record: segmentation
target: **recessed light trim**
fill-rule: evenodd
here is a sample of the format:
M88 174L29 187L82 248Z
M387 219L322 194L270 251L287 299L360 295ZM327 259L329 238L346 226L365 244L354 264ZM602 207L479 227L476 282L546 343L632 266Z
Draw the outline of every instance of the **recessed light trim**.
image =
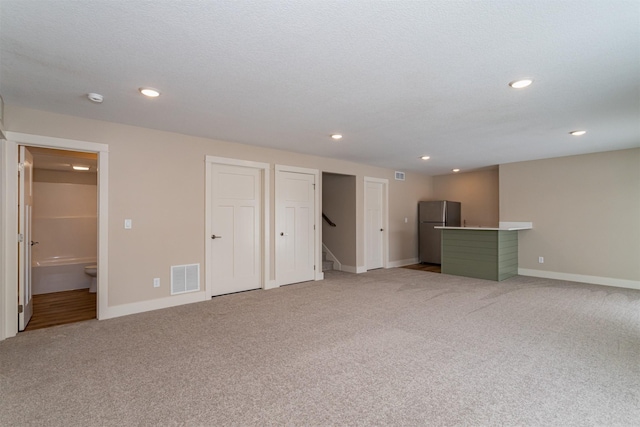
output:
M154 98L159 96L160 92L156 89L147 87L142 87L140 88L139 89L140 93L148 97Z
M570 135L575 136L581 136L587 133L586 132L585 130L577 130L569 132Z
M72 168L77 171L87 171L91 168L89 166L75 165L73 165Z
M451 170L455 173L460 172L460 169L456 168L457 169L453 169Z
M423 160L429 160L430 158L430 156L421 156L420 159Z
M343 135L341 134L331 134L330 137L335 140L339 140L343 138Z
M525 88L529 86L533 83L533 79L523 79L519 80L513 81L509 83L509 86L515 89L520 89Z

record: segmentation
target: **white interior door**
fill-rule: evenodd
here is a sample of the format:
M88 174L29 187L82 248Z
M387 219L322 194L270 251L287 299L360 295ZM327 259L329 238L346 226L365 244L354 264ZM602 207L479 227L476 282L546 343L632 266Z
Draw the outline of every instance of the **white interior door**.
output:
M217 164L213 164L211 176L211 220L210 229L212 233L209 240L211 246L212 296L260 288L262 287L262 252L261 248L262 234L262 176L260 170L248 167Z
M365 181L366 201L365 211L366 255L366 270L381 268L385 265L383 256L384 250L384 189L382 183Z
M19 214L18 225L19 231L18 279L19 331L23 331L26 327L33 313L32 294L31 261L31 228L32 220L33 188L32 182L33 178L33 157L26 147L20 145L19 160L20 164L19 173Z
M314 280L315 272L314 260L315 256L315 226L314 222L315 206L315 175L311 174L277 171L276 177L276 279L279 285L291 284L305 281Z

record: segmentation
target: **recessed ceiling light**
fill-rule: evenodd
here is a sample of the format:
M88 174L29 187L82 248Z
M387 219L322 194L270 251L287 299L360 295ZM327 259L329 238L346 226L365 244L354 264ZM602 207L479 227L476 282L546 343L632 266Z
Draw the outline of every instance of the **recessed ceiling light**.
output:
M90 101L97 103L102 103L103 101L103 95L96 93L88 93L87 96Z
M459 173L460 169L456 169L458 168L452 170L452 171L457 173L458 171Z
M421 156L420 159L425 160L429 160L430 158L430 156Z
M157 97L161 94L160 93L158 90L151 88L146 88L142 87L144 88L139 88L140 93L148 97Z
M580 136L586 134L586 131L584 130L577 130L575 131L568 132L570 133L570 135L576 136Z
M75 170L80 171L87 171L91 168L89 166L74 165L71 167Z
M522 79L524 80L520 80L509 82L509 86L515 89L519 89L527 87L533 83L533 80L529 79Z
M332 133L331 138L335 140L339 140L342 139L343 135L339 134L333 134Z

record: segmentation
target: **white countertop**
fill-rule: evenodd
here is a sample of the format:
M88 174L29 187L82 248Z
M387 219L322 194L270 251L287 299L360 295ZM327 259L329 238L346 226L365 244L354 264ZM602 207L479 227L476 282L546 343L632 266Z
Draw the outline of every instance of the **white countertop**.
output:
M433 228L440 229L463 230L475 230L498 231L512 231L533 229L532 222L503 222L499 222L499 227L460 227L438 226Z

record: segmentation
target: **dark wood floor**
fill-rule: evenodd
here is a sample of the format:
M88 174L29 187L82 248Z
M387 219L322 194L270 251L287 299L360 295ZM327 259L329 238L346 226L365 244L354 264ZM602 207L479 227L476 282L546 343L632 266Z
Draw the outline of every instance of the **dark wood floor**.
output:
M436 273L441 273L441 266L438 264L414 264L412 265L408 265L401 268L404 268L418 270Z
M27 331L59 325L92 319L96 318L96 293L91 293L86 289L81 289L62 292L36 295L33 296L33 315L25 330Z

